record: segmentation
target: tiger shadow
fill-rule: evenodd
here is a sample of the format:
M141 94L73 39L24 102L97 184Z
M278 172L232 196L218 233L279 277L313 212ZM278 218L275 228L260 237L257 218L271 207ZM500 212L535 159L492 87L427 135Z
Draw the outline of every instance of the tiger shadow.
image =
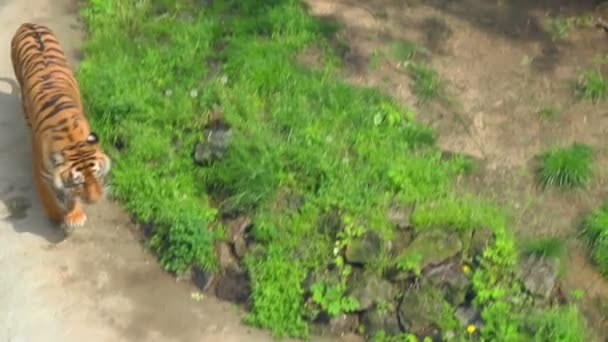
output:
M51 223L45 215L33 182L31 152L30 134L23 116L19 96L19 86L13 78L0 77L0 225L1 229L5 225L11 227L17 234L29 233L40 237L53 244L61 242L64 238L63 231ZM6 91L8 85L11 91Z

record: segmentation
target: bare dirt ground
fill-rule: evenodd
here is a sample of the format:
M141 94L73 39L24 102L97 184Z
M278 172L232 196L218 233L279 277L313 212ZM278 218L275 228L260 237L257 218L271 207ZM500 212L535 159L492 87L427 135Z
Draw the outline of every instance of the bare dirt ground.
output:
M606 197L608 154L607 148L608 110L605 104L594 105L576 98L572 84L599 54L606 55L607 32L594 28L572 29L564 40L553 41L544 26L549 16L607 15L596 8L597 1L451 0L306 0L312 13L329 20L337 20L342 24L338 41L344 50L345 76L354 83L381 87L415 109L418 118L436 128L439 133L439 143L443 149L470 155L482 160L483 166L463 188L488 196L512 208L517 219L515 232L522 241L543 236L559 236L568 240L569 252L567 271L564 277L564 290L582 289L586 292L582 309L600 336L608 337L608 320L600 316L595 304L598 296L608 296L608 282L588 263L583 250L575 237L581 216L599 205ZM572 192L541 191L536 185L533 173L533 158L540 152L555 146L569 144L574 141L590 144L595 149L597 170L594 182L587 190ZM450 100L421 104L411 90L411 78L394 65L383 63L377 68L369 67L376 51L385 50L392 42L400 40L412 41L430 51L428 61L438 72ZM552 106L559 114L551 120L543 120L539 113L545 106Z
M246 327L241 323L242 311L228 304L207 297L199 301L192 299L197 290L187 281L179 282L161 270L154 258L145 251L129 218L114 204L107 201L87 209L89 222L67 240L63 240L63 234L46 221L32 183L29 136L19 105L9 53L11 35L23 21L31 21L48 25L55 31L65 48L71 63L76 64L83 32L76 18L76 7L73 0L0 0L0 122L0 202L13 208L13 217L5 218L7 212L0 207L0 293L0 341L41 342L174 341L187 342L206 341L243 342L273 341L268 333Z

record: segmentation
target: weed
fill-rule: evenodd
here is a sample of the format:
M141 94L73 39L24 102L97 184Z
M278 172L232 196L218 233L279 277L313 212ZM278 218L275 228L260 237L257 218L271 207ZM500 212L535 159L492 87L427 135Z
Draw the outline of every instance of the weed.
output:
M594 18L590 15L585 16L559 17L549 18L546 25L546 29L549 33L554 41L563 39L567 37L570 32L572 28L590 28L594 26Z
M556 17L554 18L550 18L547 23L547 29L551 36L553 40L560 40L566 38L570 31L571 27L571 23L568 21L560 17Z
M569 146L562 148L556 148L543 153L539 157L540 165L537 172L540 183L543 187L555 186L565 188L572 188L585 186L590 180L592 176L592 167L593 151L590 146L579 143L574 143Z
M595 210L586 217L583 224L582 237L589 247L591 258L598 268L601 273L608 277L608 201L599 208Z
M559 116L559 112L554 107L548 106L544 106L541 110L539 114L542 119L546 121L548 121L556 118Z
M413 60L416 56L420 49L414 42L408 41L398 41L391 44L390 49L392 58L401 63Z
M415 92L424 103L434 99L440 95L440 88L441 84L437 72L428 65L424 64L410 63L408 66L408 70L414 82L413 87Z
M596 103L607 98L608 96L608 80L605 79L601 71L596 69L590 69L585 72L579 79L577 83L576 89L580 96L584 99L592 101Z
M381 65L384 59L384 56L381 50L376 49L374 50L373 50L369 58L368 65L369 69L376 70Z

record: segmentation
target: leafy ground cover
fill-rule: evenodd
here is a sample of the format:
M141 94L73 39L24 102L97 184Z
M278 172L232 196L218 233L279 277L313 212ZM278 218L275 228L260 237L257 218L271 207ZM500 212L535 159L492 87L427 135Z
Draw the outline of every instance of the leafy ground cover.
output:
M445 155L434 146L436 133L416 121L414 112L377 90L349 85L336 75L341 62L330 46L334 26L313 17L296 0L185 1L92 0L81 10L89 28L84 60L77 72L90 118L114 161L112 180L115 197L142 222L154 222L149 241L164 268L179 275L194 266L213 272L221 267L213 247L228 236L223 219L243 214L252 216L249 248L242 260L252 287L247 323L271 329L278 336L310 337L311 324L346 313L361 313L364 302L350 286L355 275L370 274L385 278L397 278L389 287L399 293L385 298L388 303L373 301L373 314L396 311L396 303L418 303L420 298L432 300L421 327L411 322L403 329L407 313L399 308L399 330L410 330L418 337L437 335L445 339L519 341L587 341L585 326L574 305L539 307L516 275L518 255L510 230L510 213L479 198L453 191L454 178L465 175L474 165L469 158ZM405 285L423 280L436 255L428 252L437 246L420 243L440 240L447 236L463 243L453 251L470 284L464 297L456 302L424 283L419 298L404 290ZM225 155L201 167L193 157L196 147L217 125L230 129L230 142ZM425 66L411 69L415 79L421 82L417 92L429 102L438 88L437 73ZM382 324L362 324L359 331L379 340L413 340L414 334L387 332L392 327L384 317ZM315 70L298 64L295 57L310 46L320 50L320 65ZM466 303L479 312L481 319L461 325L456 318L456 306ZM483 228L489 229L493 239L477 251L472 238ZM397 223L389 213L396 207L414 208L405 222ZM407 233L415 248L383 248Z

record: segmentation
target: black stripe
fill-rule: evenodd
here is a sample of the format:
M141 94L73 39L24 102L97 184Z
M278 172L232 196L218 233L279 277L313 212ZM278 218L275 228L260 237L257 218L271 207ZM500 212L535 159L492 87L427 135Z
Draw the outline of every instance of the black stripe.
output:
M36 133L41 128L45 121L62 112L69 109L77 108L77 107L73 101L65 101L67 102L62 102L56 105L50 113L49 113L40 120L36 120L37 124L34 130Z
M65 96L64 94L60 93L55 95L54 95L47 101L42 105L42 108L40 108L40 111L43 111L56 104L59 99Z
M36 49L36 46L32 44L24 44L18 48L16 56L18 56L20 60L21 59L24 57L23 55L31 51L32 50Z

